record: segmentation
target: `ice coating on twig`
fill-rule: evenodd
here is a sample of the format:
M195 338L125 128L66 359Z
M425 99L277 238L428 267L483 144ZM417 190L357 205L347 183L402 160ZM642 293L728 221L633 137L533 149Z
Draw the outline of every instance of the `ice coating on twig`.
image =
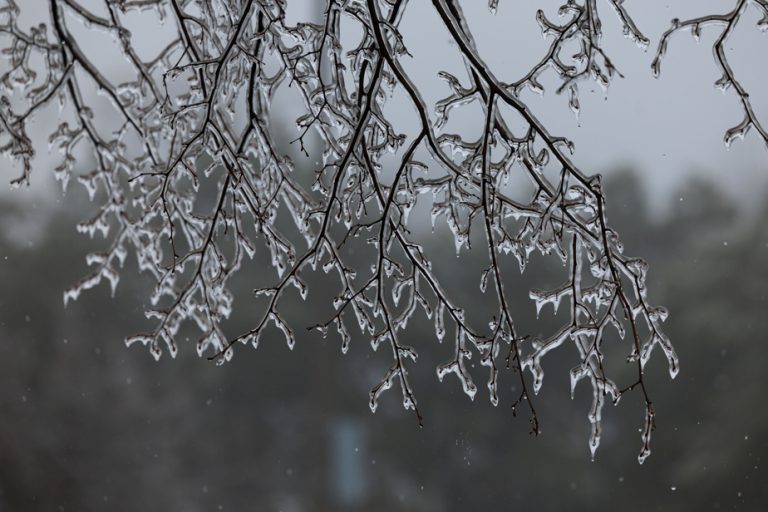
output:
M542 73L554 72L557 94L566 92L568 108L580 115L579 84L590 81L605 89L620 74L602 44L602 9L613 11L624 35L644 49L649 43L632 19L626 2L565 1L554 14L539 10L534 18L545 38L540 59L514 82L502 83L479 52L459 1L433 0L435 23L442 24L466 69L440 71L449 93L430 105L403 66L411 39L398 28L409 3L404 0L327 0L321 22L288 23L285 0L109 1L99 13L71 1L49 0L49 23L23 29L16 23L24 2L0 0L0 26L11 69L0 77L0 149L22 168L14 185L28 183L35 148L27 133L29 119L55 101L64 120L46 135L62 158L52 172L65 189L74 177L98 206L97 214L77 226L83 234L106 239L105 249L88 257L92 272L63 294L66 303L105 280L115 290L129 253L155 284L145 310L155 327L125 340L147 346L154 358L177 353L177 339L185 322L199 330L196 352L223 365L241 344L257 347L267 332L294 349L299 327L283 313L284 299L311 300L314 272L335 283L332 314L312 328L339 338L341 351L347 353L358 330L392 359L370 391L370 409L375 412L386 390L400 387L403 406L423 422L409 374L417 367L419 340L409 341L411 319L424 314L447 357L436 369L437 379L456 382L472 400L480 389L470 361L478 361L490 402L528 408L532 433L540 432L533 397L543 386L545 357L563 344L574 344L579 355L571 373L571 394L583 379L592 387L590 450L593 458L600 442L605 398L616 404L624 393L639 389L648 412L640 462L647 457L654 418L642 371L657 346L666 356L672 378L679 370L677 355L661 327L667 311L648 303L645 261L624 255L618 235L609 227L600 176L591 176L575 165L573 143L550 132L522 98L524 90L546 95ZM479 277L481 291L496 300L481 322L470 322L461 297L450 293L449 282L416 229L415 210L429 216L434 230L448 230L457 256L480 250L489 262ZM535 337L520 332L510 300L510 262L523 273L535 252L563 263L562 286L528 292L539 314L548 314L547 303L566 320L556 331ZM233 337L224 324L234 308L233 283L241 270L263 255L273 280L252 290L262 305L250 330ZM114 41L131 78L117 84L94 64L79 38L76 23ZM281 151L274 100L290 88L300 109L293 146L315 164L310 170ZM126 21L136 10L171 34L166 47L149 57L137 50ZM609 332L624 341L636 378L622 389L613 382L601 348ZM479 107L484 115L479 137L450 132L454 112ZM400 133L387 105L396 96L416 112L416 130ZM763 134L746 102L746 119L726 134L727 143L753 129ZM117 129L103 131L90 90L107 104ZM77 151L90 151L92 169L76 169ZM740 87L723 59L722 87ZM522 198L510 184L521 177L533 190ZM350 246L370 248L363 265L350 255ZM517 395L507 398L500 382L511 376ZM696 36L706 25L722 23L715 18L690 25ZM657 72L666 46L666 33L653 66ZM501 2L490 0L487 7L495 14Z

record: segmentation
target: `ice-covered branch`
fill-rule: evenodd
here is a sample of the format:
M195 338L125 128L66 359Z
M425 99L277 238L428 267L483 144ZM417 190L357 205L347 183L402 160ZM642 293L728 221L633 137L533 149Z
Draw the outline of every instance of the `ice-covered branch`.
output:
M446 30L467 71L441 70L451 94L431 105L407 70L409 35L399 31L407 0L327 0L321 23L288 23L284 0L105 0L99 8L72 0L49 0L49 23L24 29L17 24L23 6L12 0L0 0L0 33L8 67L0 77L0 149L22 168L17 184L28 183L36 144L28 132L29 120L57 99L62 119L47 135L62 157L53 174L66 186L71 176L83 184L100 209L78 229L107 239L106 250L87 257L94 271L64 293L67 302L105 279L115 289L128 253L136 256L139 269L155 281L146 311L154 327L126 341L146 344L155 357L176 353L185 323L199 330L198 354L224 364L241 344L257 344L274 327L293 349L298 327L337 332L345 354L358 329L376 351L383 343L392 358L369 393L373 412L385 390L400 387L403 405L423 421L412 379L421 345L411 340L409 321L422 314L432 323L438 342L451 338L450 357L436 368L438 378L454 377L472 400L479 392L469 359L476 356L487 372L486 386L492 405L502 404L505 369L512 373L518 391L508 399L513 409L528 408L532 434L540 431L534 400L543 382L545 356L565 343L572 343L579 353L571 372L572 389L584 378L592 387L590 450L597 450L606 396L616 404L624 393L639 389L647 409L640 462L648 455L655 414L642 372L654 348L663 350L674 378L679 362L661 327L667 312L648 303L645 262L624 255L617 233L609 227L600 179L576 164L572 143L544 124L522 97L525 87L542 94L541 74L552 69L572 111L579 112L578 83L591 80L605 87L618 72L601 42L601 9L610 7L626 35L642 47L649 45L623 1L566 0L554 20L540 10L535 17L547 41L538 61L515 81L504 84L481 56L458 0L432 0L436 21ZM524 272L534 252L556 256L563 264L562 286L529 292L537 310L569 301L569 318L552 333L535 337L521 327L511 294L509 264ZM422 234L424 222L412 214L427 211L435 230L448 226L458 255L477 250L489 265L479 273L480 287L493 301L479 323L443 273ZM271 284L256 286L255 294L264 299L251 328L237 336L226 324L234 305L232 283L260 252L269 255ZM315 273L327 274L337 287L331 315L312 326L298 325L286 315L286 301L314 294ZM285 154L276 122L280 94L290 89L300 108L293 148L316 161L310 168ZM122 83L98 66L85 34L90 30L111 41L124 62ZM139 49L129 21L136 11L170 35L152 56ZM601 347L611 335L627 340L627 356L635 376L621 387ZM447 131L453 116L473 103L484 113L479 137ZM403 134L388 107L396 91L416 113L414 124ZM765 135L724 56L715 52L728 82L736 86L747 113L746 123ZM742 1L731 15L700 20L699 24L725 24L720 49L746 2ZM84 149L93 155L94 168L82 170L77 160ZM529 182L532 191L521 195L518 183ZM469 247L478 238L485 247Z
M755 113L748 91L737 78L733 69L730 64L725 52L725 45L742 19L746 10L750 5L754 5L762 14L762 18L758 21L757 26L762 32L768 30L768 3L764 0L738 0L732 10L724 14L710 14L684 20L676 18L671 21L671 26L661 37L655 57L652 63L652 70L655 76L660 76L661 70L661 62L666 54L671 36L678 32L688 30L698 42L703 29L710 27L716 27L720 32L712 47L714 59L722 75L714 85L724 93L732 87L743 109L744 117L740 123L726 131L723 141L728 148L735 139L744 139L750 129L754 129L762 140L768 145L768 129Z

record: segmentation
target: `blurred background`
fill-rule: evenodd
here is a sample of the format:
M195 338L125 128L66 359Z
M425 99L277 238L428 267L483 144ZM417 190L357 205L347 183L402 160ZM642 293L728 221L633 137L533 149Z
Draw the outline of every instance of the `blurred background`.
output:
M87 272L84 256L105 243L76 233L75 225L93 210L83 189L72 184L64 196L49 174L56 154L38 156L31 188L0 194L0 511L52 511L307 511L312 510L431 511L515 508L549 510L763 510L768 504L768 409L763 401L768 385L765 344L768 340L768 148L752 133L726 151L722 134L742 118L736 99L711 87L718 76L709 49L717 33L705 30L698 46L688 33L673 39L660 81L650 75L653 48L644 54L623 38L608 9L604 44L627 79L616 81L607 92L583 90L581 119L575 119L560 96L526 97L552 131L576 140L575 161L588 173L604 174L609 220L621 235L628 253L648 260L650 300L670 309L666 329L681 359L681 374L671 383L659 353L649 363L647 380L658 416L651 457L641 467L637 462L644 408L636 395L603 410L603 440L593 462L588 449L588 387L583 383L570 400L568 372L577 354L570 346L545 359L546 380L536 402L542 433L531 437L525 411L513 418L516 376L502 372L500 406L490 406L484 385L472 403L453 378L439 384L433 368L451 356L452 344L437 345L429 321L410 323L410 340L421 356L409 374L425 419L421 429L412 413L402 410L399 389L385 393L375 416L367 409L368 392L389 366L388 354L372 352L366 338L356 337L344 357L337 338L302 332L292 353L279 335L263 338L258 350L240 347L232 362L220 367L197 356L191 340L174 361L166 355L157 363L142 346L126 347L121 340L146 326L141 304L151 284L130 258L114 299L103 284L64 309L62 292ZM539 53L509 54L495 37L530 38L544 47L533 17L537 5L559 2L502 2L497 15L465 7L481 51L496 70L523 65ZM757 113L768 122L768 71L764 65L768 39L748 19L733 41L733 64L753 93ZM521 332L549 332L559 324L547 307L537 321L534 304L525 297L529 284L560 280L559 263L536 257L525 273L509 282L522 290L514 304ZM433 61L446 46L427 2L412 2L402 28L416 62ZM671 17L724 10L723 2L628 2L647 37L656 42ZM481 256L465 251L457 261L447 232L424 239L428 250L450 253L441 271L453 273L452 292L479 295L478 285ZM271 272L265 255L242 272L231 328L233 334L250 328L258 312L249 290ZM327 314L328 304L315 304L287 302L288 316L312 319ZM410 68L426 92L437 82L428 66ZM19 170L2 159L3 177L8 182ZM478 384L484 383L485 370L471 367ZM291 2L303 14L312 2Z

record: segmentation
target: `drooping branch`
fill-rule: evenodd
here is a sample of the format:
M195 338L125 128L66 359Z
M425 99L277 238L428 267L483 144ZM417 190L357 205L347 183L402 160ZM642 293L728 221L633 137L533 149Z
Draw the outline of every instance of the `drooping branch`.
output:
M505 84L482 58L458 0L432 0L437 20L448 33L467 69L440 72L452 92L432 105L403 66L411 36L399 31L409 3L405 0L327 0L321 23L288 24L284 0L105 0L99 12L72 0L49 0L51 31L45 25L22 30L17 24L20 7L12 0L0 0L0 31L6 35L10 69L0 77L0 149L22 165L20 184L28 181L36 143L27 132L29 119L57 98L65 120L48 134L63 156L55 175L64 185L74 175L100 204L96 216L80 225L81 231L108 239L106 251L88 256L94 271L65 293L66 302L105 279L116 288L127 254L136 254L140 271L149 274L155 283L145 314L155 322L151 330L128 338L127 343L142 342L158 359L165 349L174 357L183 326L190 322L199 332L197 353L220 363L230 360L239 344L257 345L269 328L278 328L291 349L296 342L296 326L285 314L292 293L308 298L312 273L323 271L338 285L333 314L311 327L325 335L334 328L346 353L352 341L351 321L376 349L383 344L391 349L392 360L370 392L370 407L374 412L384 391L399 385L404 407L423 420L409 375L417 366L419 346L409 341L408 322L421 313L432 322L438 343L452 337L451 357L435 369L440 380L453 373L470 399L478 393L469 359L475 355L488 371L487 390L494 407L504 399L500 383L509 369L519 389L510 401L514 412L522 405L528 409L532 433L540 432L534 397L543 384L545 355L571 341L579 353L571 374L572 389L583 378L592 385L590 450L594 453L600 443L602 410L608 395L615 404L623 394L637 389L643 396L646 418L639 461L647 458L655 414L642 371L655 346L664 351L673 378L678 370L677 356L661 328L667 312L648 303L645 262L625 255L617 234L609 226L600 178L578 167L570 140L555 135L520 96L526 88L543 93L541 73L555 71L558 92L568 91L569 107L578 113L578 83L592 79L604 87L619 73L601 42L601 13L595 0L565 1L555 22L540 10L535 17L548 41L537 63L516 80ZM413 211L429 211L434 229L448 226L458 254L469 251L473 230L480 230L488 265L480 274L480 289L495 299L481 322L470 321L469 304L455 296L420 233L423 222ZM569 319L551 334L532 338L516 320L509 263L525 270L532 254L557 255L564 265L563 285L553 290L530 290L536 309L568 299ZM261 251L269 255L274 280L254 291L265 298L251 329L234 336L225 323L234 306L232 283ZM116 84L96 64L75 23L107 32L132 79ZM277 126L280 93L289 89L302 110L292 144L303 155L316 157L312 170L281 153ZM174 35L153 57L141 56L129 27L128 14L136 10L159 21ZM610 335L628 339L628 356L636 376L622 387L601 348ZM476 101L485 115L479 138L446 131L451 115ZM386 105L398 90L417 114L409 134L399 133ZM648 44L622 1L607 0L626 35L643 47ZM75 154L83 146L93 153L96 168L81 172ZM105 94L110 111L96 111L90 90ZM533 191L525 198L510 183L519 178L530 183ZM99 131L100 119L118 120L116 131ZM756 118L749 125L762 130Z

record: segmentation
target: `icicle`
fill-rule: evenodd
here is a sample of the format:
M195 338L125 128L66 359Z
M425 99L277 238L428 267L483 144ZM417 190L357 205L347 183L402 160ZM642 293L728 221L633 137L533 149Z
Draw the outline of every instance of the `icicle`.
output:
M439 300L434 315L435 332L439 342L442 342L446 333L445 328L444 320L445 304L442 300Z
M641 450L638 456L638 460L639 464L643 464L647 458L651 453L650 445L652 432L654 430L655 426L654 412L651 404L646 404L646 414L641 436L642 444Z
M569 88L569 107L574 114L576 118L577 122L579 121L580 109L578 94L578 89L576 84L572 84Z

